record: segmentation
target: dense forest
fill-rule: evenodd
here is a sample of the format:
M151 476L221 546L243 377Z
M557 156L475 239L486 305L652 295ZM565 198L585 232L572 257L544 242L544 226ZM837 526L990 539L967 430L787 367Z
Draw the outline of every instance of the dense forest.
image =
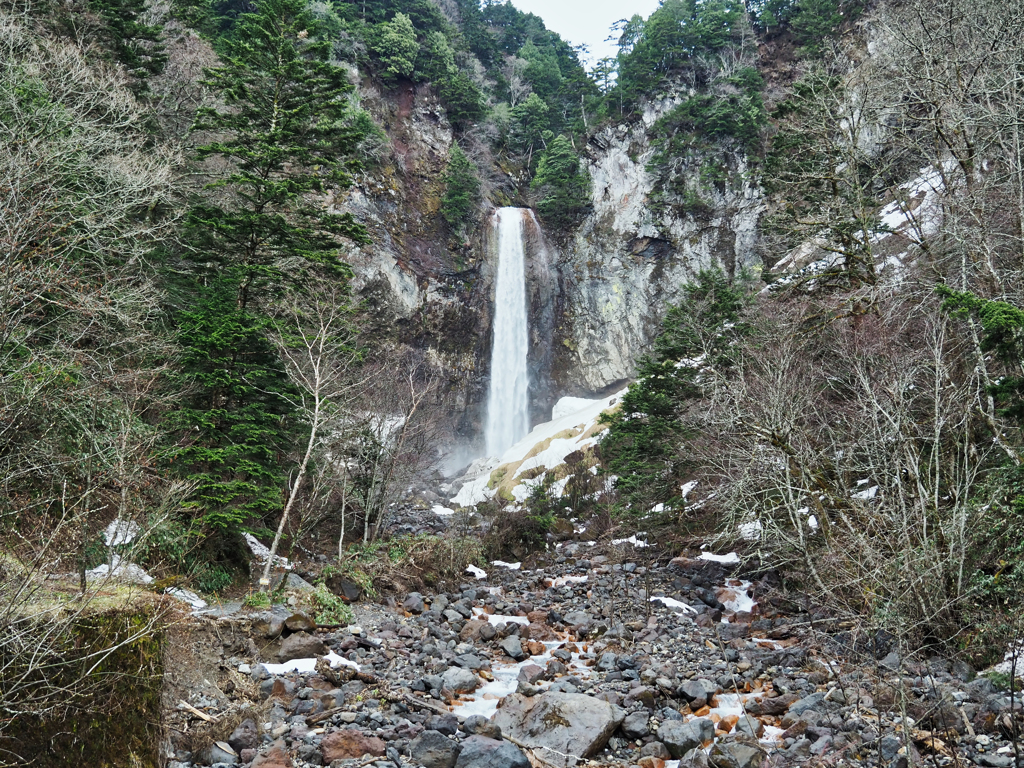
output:
M418 334L384 323L353 287L352 250L376 247L371 224L342 202L374 178L387 178L398 146L381 104L397 104L410 88L429 92L451 137L432 220L463 284L479 278L467 258L493 207L514 204L534 209L551 243L566 243L592 211L591 139L607 126L644 124L654 146L646 210L703 221L719 192L740 177L763 196L754 269L699 264L680 304L660 308L664 323L593 455L579 467L566 497L541 482L522 506L500 498L517 542L541 549L561 518L590 518L634 532L665 531L666 541L716 535L784 574L787 586L904 643L989 664L1019 632L1024 565L1024 300L1019 281L1024 243L1024 6L962 0L664 0L648 19L635 15L612 28L619 53L596 62L513 4L459 0L5 0L0 9L0 508L5 545L0 560L0 630L23 621L28 584L40 573L73 573L84 594L87 571L108 560L101 532L113 518L138 521L146 532L131 557L153 573L207 594L248 587L249 535L278 552L341 560L352 548L376 554L395 506L413 481L434 469L459 416L450 372ZM53 706L10 688L0 705L11 716ZM10 642L0 641L0 679L19 664Z

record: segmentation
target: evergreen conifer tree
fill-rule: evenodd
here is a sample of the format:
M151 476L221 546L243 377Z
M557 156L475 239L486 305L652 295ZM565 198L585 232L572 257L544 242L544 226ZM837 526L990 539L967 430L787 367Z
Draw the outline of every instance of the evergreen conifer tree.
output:
M564 229L575 224L589 202L590 178L580 167L580 162L569 140L562 135L551 140L539 163L536 175L532 183L532 189L541 196L537 203L537 209L545 221L557 228Z
M457 144L453 144L450 155L446 179L446 190L441 209L442 214L450 226L455 230L461 232L474 210L479 200L480 185L473 164Z
M302 0L262 0L256 12L240 16L236 35L226 41L222 65L208 72L207 84L219 94L225 107L201 109L194 127L218 138L198 148L198 159L216 158L227 165L226 172L209 185L212 194L190 212L186 234L194 265L191 292L197 299L180 315L185 377L191 381L189 404L174 416L180 437L173 458L198 488L192 502L201 523L230 531L280 509L283 480L279 459L296 435L286 400L288 381L265 333L268 321L260 307L292 275L344 280L349 272L337 255L341 237L368 243L365 231L350 215L329 214L322 195L327 187L346 188L360 132L354 125L347 97L352 88L343 70L328 63L329 43L316 41L314 21Z

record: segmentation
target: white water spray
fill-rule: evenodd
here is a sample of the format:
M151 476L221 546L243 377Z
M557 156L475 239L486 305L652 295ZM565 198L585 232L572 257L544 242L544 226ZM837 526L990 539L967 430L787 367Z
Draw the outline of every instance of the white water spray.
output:
M523 209L506 207L497 210L498 262L495 295L489 395L485 435L487 456L498 457L529 432L528 384L527 356L528 352L528 328L523 237L523 221L528 212Z

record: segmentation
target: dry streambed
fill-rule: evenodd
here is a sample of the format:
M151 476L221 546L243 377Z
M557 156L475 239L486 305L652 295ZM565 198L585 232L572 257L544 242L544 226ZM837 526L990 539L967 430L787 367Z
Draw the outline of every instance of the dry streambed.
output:
M587 764L671 768L677 765L734 768L805 763L898 766L925 758L933 765L967 764L1011 768L1014 758L1009 740L1014 715L1008 699L983 678L969 682L970 671L936 659L927 664L902 664L891 654L870 665L851 665L816 650L802 617L782 615L771 606L765 582L738 578L731 558L677 559L665 566L631 562L629 545L612 561L588 548L579 559L570 552L538 571L507 563L470 574L459 592L427 596L413 593L391 607L359 606L356 627L324 631L281 609L259 615L228 614L217 622L250 633L258 649L238 643L222 652L221 667L252 682L249 710L207 691L182 702L175 714L178 733L169 747L169 768L222 764L262 766L369 765L438 768L517 768ZM202 726L202 717L217 719L222 730L213 744L198 750L183 731ZM217 737L216 722L205 727ZM233 733L225 729L244 718Z

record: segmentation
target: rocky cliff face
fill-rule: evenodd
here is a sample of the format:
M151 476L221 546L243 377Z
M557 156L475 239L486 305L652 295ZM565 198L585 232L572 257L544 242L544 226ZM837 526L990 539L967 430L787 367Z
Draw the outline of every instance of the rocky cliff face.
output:
M646 169L655 151L651 138L651 126L677 102L670 99L649 105L640 120L606 127L593 136L582 155L592 179L592 211L571 235L544 232L534 219L526 228L528 296L531 314L531 391L535 421L548 419L551 404L560 396L599 393L633 376L636 359L654 339L666 305L679 299L683 285L699 270L717 265L729 273L754 264L755 227L761 206L758 190L747 179L744 157L729 153L704 161L724 164L726 181L706 191L702 209L695 211L668 195L652 201L656 178ZM363 101L386 130L389 141L382 164L364 174L339 207L353 212L368 225L374 244L352 250L347 257L356 270L355 288L373 309L377 322L397 327L403 340L424 349L452 376L455 407L463 413L462 430L472 434L486 401L495 251L489 240L490 211L481 211L481 226L468 242L453 242L439 214L447 157L454 137L443 111L428 86L407 86L387 95L363 89Z
M564 307L559 328L560 349L554 378L566 395L598 392L632 377L636 359L654 339L667 304L679 301L683 285L699 270L716 266L731 274L741 267L754 267L756 228L761 202L757 188L748 181L744 157L728 152L719 161L709 157L706 162L724 164L728 181L704 191L705 205L698 211L687 210L680 200L669 197L653 202L655 180L647 167L654 153L649 131L658 118L678 102L670 99L649 105L639 121L607 127L592 137L584 159L592 178L593 210L568 244L559 265Z

